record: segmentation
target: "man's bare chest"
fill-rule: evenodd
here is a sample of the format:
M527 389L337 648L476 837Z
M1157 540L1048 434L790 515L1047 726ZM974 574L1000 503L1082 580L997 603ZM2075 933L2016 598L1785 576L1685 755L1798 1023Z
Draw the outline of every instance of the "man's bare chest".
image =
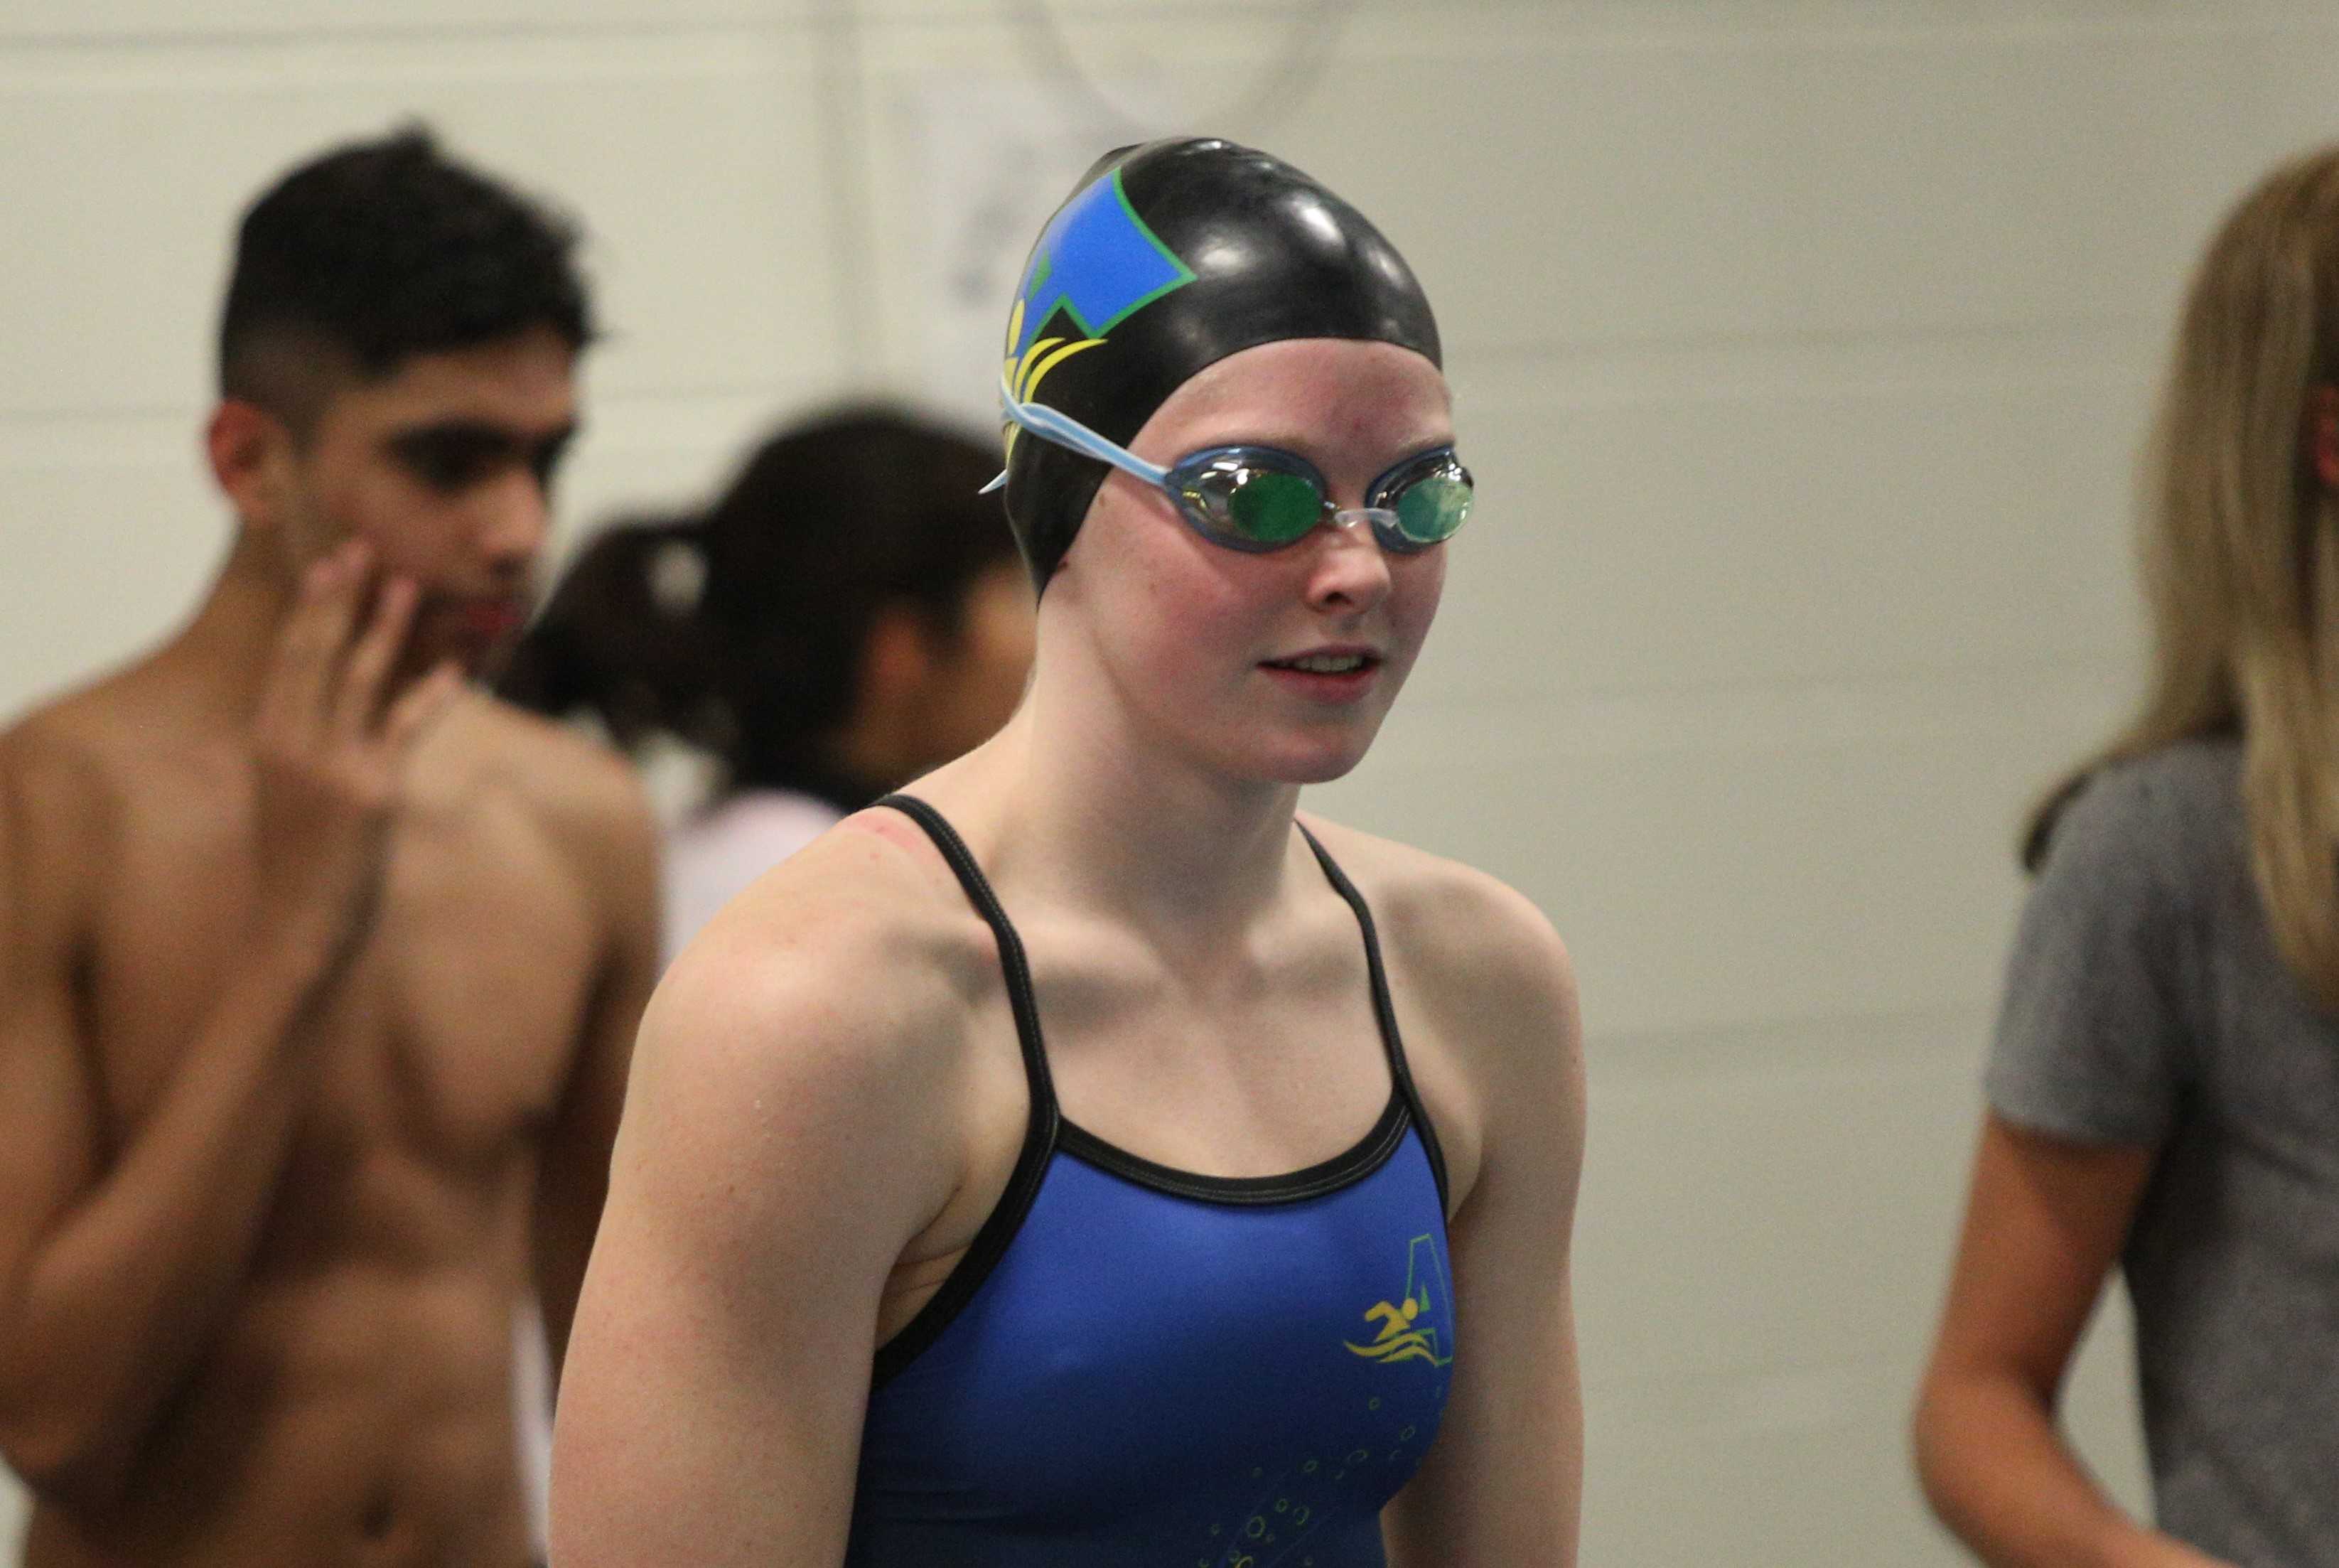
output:
M602 935L580 873L519 802L490 796L413 811L401 817L390 840L378 911L348 971L317 998L304 1047L318 1052L300 1142L311 1156L331 1150L353 1162L387 1157L455 1170L498 1164L550 1115L567 1071L592 982ZM228 985L263 946L271 912L255 895L256 832L248 803L223 790L199 805L133 799L124 814L87 940L79 989L96 1100L119 1146L183 1072L200 1071L202 1032Z

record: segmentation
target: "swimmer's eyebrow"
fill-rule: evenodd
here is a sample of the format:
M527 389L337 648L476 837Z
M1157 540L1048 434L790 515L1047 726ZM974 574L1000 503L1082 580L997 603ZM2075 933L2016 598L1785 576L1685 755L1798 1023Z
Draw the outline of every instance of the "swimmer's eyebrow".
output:
M488 420L457 418L409 427L390 433L384 444L393 458L419 478L439 489L457 490L488 477L497 469L517 462L525 464L541 481L548 481L579 429L573 420L544 432L525 431Z

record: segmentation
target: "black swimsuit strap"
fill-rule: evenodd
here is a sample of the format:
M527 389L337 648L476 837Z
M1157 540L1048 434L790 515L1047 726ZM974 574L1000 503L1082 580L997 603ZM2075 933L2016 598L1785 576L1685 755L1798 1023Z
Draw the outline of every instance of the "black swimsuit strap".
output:
M946 819L930 804L913 796L895 792L874 803L899 812L919 823L951 865L969 900L994 933L1035 1108L1044 1102L1052 1119L1057 1107L1046 1059L1028 959L1021 939L968 846Z
M997 1266L1036 1198L1058 1139L1061 1120L1046 1060L1028 961L1018 934L968 847L944 817L924 801L897 792L874 803L906 814L925 832L952 867L970 901L995 935L1026 1072L1031 1103L1025 1138L1004 1193L943 1285L906 1326L876 1350L872 1387L882 1386L934 1341Z
M1409 1071L1386 973L1375 921L1363 896L1307 826L1294 822L1333 887L1351 908L1362 933L1367 960L1370 991L1379 1031L1397 1092L1402 1096L1420 1137L1435 1178L1442 1211L1450 1208L1446 1170L1440 1144Z

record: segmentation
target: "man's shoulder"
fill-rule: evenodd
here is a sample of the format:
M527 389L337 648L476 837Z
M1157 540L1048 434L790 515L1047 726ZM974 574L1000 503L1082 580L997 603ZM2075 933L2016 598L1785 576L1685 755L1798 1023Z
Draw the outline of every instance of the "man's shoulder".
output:
M586 892L597 922L629 951L656 945L658 830L646 792L628 761L590 735L478 693L461 701L439 721L446 733L425 737L424 746L439 754L420 793L429 812L449 821L467 820L490 833L505 833L517 824L530 845L549 851L566 883Z
M181 764L180 749L159 737L140 750L138 705L110 681L48 702L0 730L0 904L15 905L13 939L40 946L74 943L85 936L120 863L119 852L138 801L170 803L183 792L172 784L202 785L202 774Z
M241 765L243 756L233 734L206 725L202 705L190 702L186 666L167 657L168 648L155 650L46 698L0 727L0 774L25 788L50 787L80 808L91 809L143 793L176 800L204 790L224 767Z
M0 797L23 827L35 824L46 834L101 823L119 800L135 766L136 703L122 676L117 676L48 701L17 718L0 733Z
M538 715L480 693L458 706L446 720L467 761L467 784L510 794L558 831L602 848L614 840L630 843L654 833L655 826L646 790L632 764L613 748L571 725Z

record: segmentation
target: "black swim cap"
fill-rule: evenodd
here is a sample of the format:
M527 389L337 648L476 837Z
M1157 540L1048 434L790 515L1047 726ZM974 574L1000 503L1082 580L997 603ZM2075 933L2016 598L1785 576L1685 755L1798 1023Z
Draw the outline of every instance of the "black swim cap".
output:
M1209 365L1248 348L1282 340L1330 338L1394 342L1440 364L1439 334L1427 301L1402 256L1363 215L1306 174L1268 154L1220 140L1171 139L1119 150L1100 160L1049 222L1028 260L1008 327L1005 380L1020 399L1051 406L1123 447L1176 389ZM1037 587L1041 590L1067 551L1108 468L1021 429L1008 424L1008 515Z

